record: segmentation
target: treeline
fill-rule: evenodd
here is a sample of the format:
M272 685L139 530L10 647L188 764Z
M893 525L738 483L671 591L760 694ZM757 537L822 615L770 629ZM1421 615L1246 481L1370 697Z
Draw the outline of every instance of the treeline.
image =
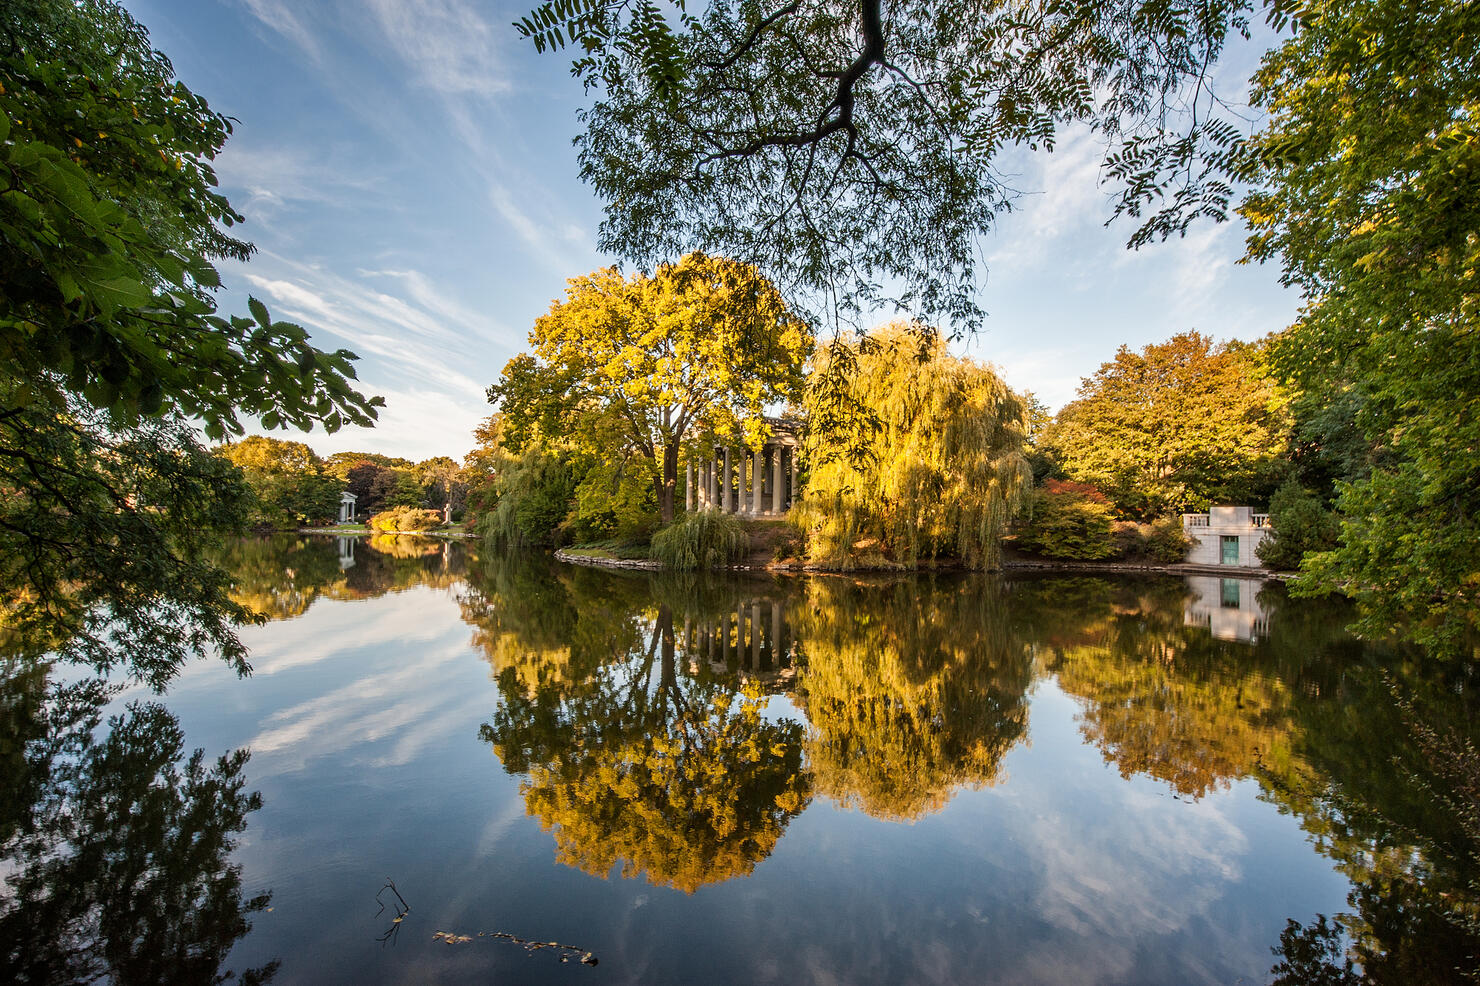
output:
M1278 386L1267 366L1267 343L1217 342L1195 331L1134 351L1125 346L1082 383L1076 398L1051 418L1037 405L1030 454L1036 485L1014 542L1020 549L1052 558L1173 562L1183 559L1187 547L1179 514L1203 511L1213 504L1251 505L1263 513L1282 484L1301 490L1301 473L1295 461L1289 393ZM1289 546L1312 532L1295 533L1299 518L1282 510L1277 518L1286 527L1260 556L1276 567L1298 567L1300 554ZM1329 546L1325 541L1309 544L1311 550Z
M237 467L251 494L249 522L258 529L284 529L337 521L342 493L348 492L356 496L355 513L363 520L400 509L435 511L440 522L449 506L453 521L461 519L467 508L470 476L464 468L449 457L434 457L419 462L367 452L340 452L321 458L307 444L255 435L217 448L217 454Z

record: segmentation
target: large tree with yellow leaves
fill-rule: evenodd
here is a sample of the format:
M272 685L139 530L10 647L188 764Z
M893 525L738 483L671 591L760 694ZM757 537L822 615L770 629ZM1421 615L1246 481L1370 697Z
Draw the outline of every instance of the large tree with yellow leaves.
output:
M762 433L765 406L790 399L801 387L801 369L813 342L808 328L789 311L777 290L750 265L695 252L653 274L624 277L615 266L570 280L565 301L556 301L530 334L531 352L511 359L488 398L502 409L505 441L515 452L554 434L589 446L610 461L636 460L652 468L663 523L673 520L681 444L706 429L756 442Z

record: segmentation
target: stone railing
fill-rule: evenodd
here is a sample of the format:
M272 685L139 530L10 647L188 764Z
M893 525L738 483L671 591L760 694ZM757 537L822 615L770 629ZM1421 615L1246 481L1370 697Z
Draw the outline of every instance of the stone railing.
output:
M1269 527L1269 515L1256 513L1251 515L1252 523L1255 528L1265 528Z
M1184 527L1206 527L1210 526L1210 515L1206 513L1198 514L1182 514L1182 522Z

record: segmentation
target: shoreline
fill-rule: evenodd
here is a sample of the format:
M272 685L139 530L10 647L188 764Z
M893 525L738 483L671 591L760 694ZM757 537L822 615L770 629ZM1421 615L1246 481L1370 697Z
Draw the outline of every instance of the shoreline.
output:
M1096 572L1114 574L1162 574L1182 576L1209 576L1264 581L1287 581L1293 573L1242 567L1225 567L1183 563L1160 564L1154 563L1110 562L1008 558L997 568L983 570L1002 573L1023 572ZM744 571L780 574L877 574L910 575L928 571L959 570L939 567L914 569L876 568L856 568L845 571L796 563L778 563L761 566L745 564L728 565L705 570L731 572ZM562 563L605 568L648 571L665 571L662 563L648 559L625 559L572 553L569 548L555 549L554 558Z

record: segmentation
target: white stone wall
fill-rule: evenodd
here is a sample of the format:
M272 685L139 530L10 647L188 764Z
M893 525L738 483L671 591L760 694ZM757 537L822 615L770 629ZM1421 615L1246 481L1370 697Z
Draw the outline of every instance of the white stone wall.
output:
M1190 563L1209 565L1222 565L1222 537L1227 536L1239 537L1239 554L1238 567L1258 568L1263 567L1256 553L1257 547L1269 533L1268 528L1255 526L1252 508L1245 506L1216 506L1209 509L1209 514L1183 514L1184 532L1194 541L1186 560Z

